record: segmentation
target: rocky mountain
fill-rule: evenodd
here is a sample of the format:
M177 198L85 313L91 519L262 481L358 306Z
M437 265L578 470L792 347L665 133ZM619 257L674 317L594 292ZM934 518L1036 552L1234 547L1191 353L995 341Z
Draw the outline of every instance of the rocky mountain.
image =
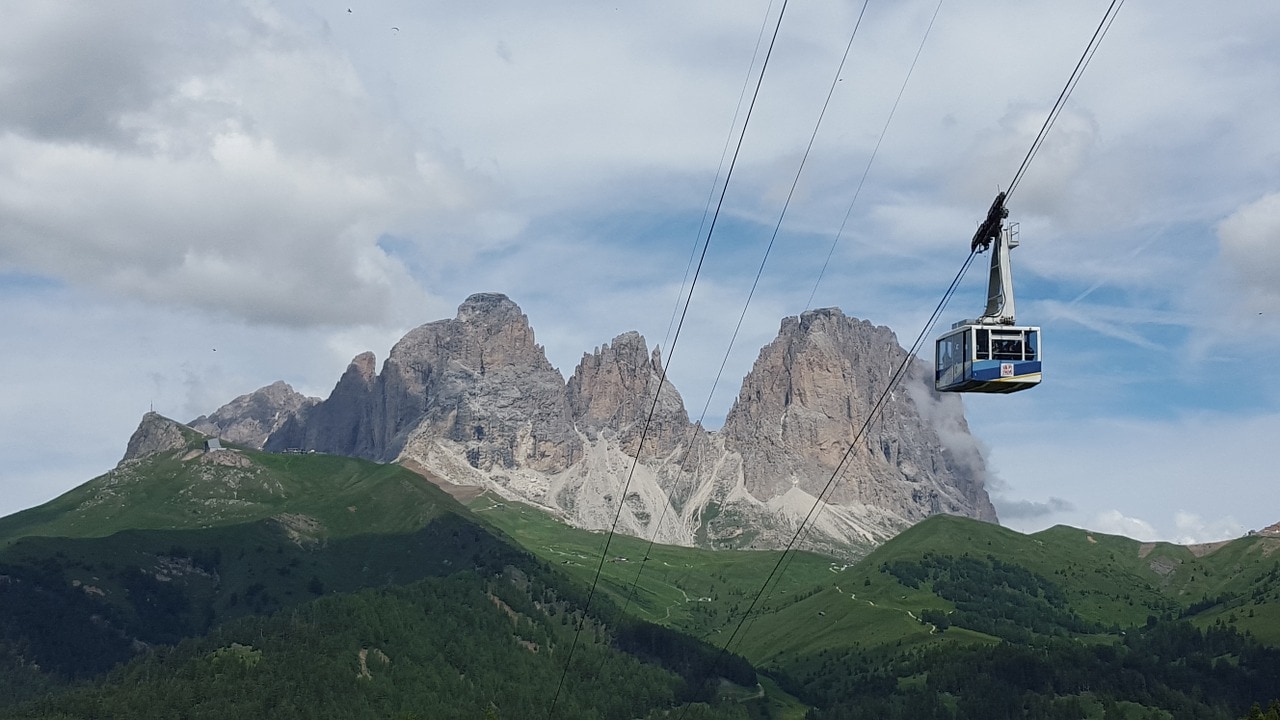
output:
M121 465L160 453L184 449L188 443L188 437L184 434L182 426L152 411L145 414L137 428L128 441L125 454L121 461Z
M620 531L670 544L767 548L785 546L819 497L823 499L804 540L805 547L839 553L876 544L927 516L946 512L995 522L996 515L984 488L984 460L965 423L959 398L933 392L929 366L916 360L851 451L851 444L905 354L891 331L827 308L784 319L776 339L763 348L721 430L710 432L690 421L679 392L663 379L662 358L637 332L627 332L584 356L567 381L551 364L521 309L505 295L486 292L466 299L455 318L428 323L411 331L393 347L379 373L372 353L357 355L324 402L296 403L293 410L240 398L213 414L207 427L222 428L265 427L268 416L279 425L261 444L268 450L304 449L387 462L404 462L460 485L476 486L543 507L579 527ZM263 405L277 410L252 416L247 409Z
M518 467L550 473L571 465L580 455L580 441L569 420L564 378L551 366L526 319L515 304L500 294L473 295L460 307L458 319L433 322L412 330L393 347L381 373L375 374L373 354L367 352L354 358L327 401L299 413L266 441L266 449L304 448L386 462L423 453L438 439L463 449L466 462L475 468Z
M628 455L652 460L665 456L689 443L694 431L680 395L672 385L664 380L660 352L656 349L649 354L644 338L632 330L584 356L567 383L566 392L571 417L587 434L588 440L595 441L604 433L616 438L622 451ZM643 429L648 418L648 431ZM657 392L662 382L662 393Z
M257 448L262 447L268 437L292 416L304 409L319 403L321 399L304 396L282 380L236 398L210 415L198 417L187 424L194 429L207 435L219 437L229 441Z
M965 422L960 398L933 391L930 367L918 361L909 365L904 380L857 438L881 393L906 355L889 329L844 316L840 310L828 307L784 319L777 338L762 350L721 430L726 458L736 460L738 468L731 478L741 486L725 493L724 511L740 511L757 524L778 524L778 531L789 535L822 496L822 511L813 518L818 533L852 542L877 542L926 517L944 513L996 522L996 514L983 485L985 465ZM730 534L733 519L716 536Z

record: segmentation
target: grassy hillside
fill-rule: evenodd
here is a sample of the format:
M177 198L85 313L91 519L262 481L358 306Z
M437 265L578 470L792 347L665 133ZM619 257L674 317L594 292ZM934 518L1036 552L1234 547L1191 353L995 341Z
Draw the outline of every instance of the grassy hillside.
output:
M780 553L677 548L616 534L603 558L606 534L567 527L532 507L480 495L465 507L423 478L400 467L322 455L276 455L245 450L205 453L188 437L188 447L130 462L38 508L0 519L0 696L34 698L78 679L98 678L71 704L45 704L30 712L90 716L134 706L126 684L163 695L166 677L206 677L210 658L291 657L296 648L221 632L250 626L260 633L283 632L252 624L287 616L305 638L316 602L340 615L348 603L397 606L396 614L414 614L390 588L421 587L454 598L452 583L491 582L513 568L553 589L563 610L551 611L545 597L529 596L538 612L570 625L599 569L592 640L684 679L655 681L657 709L676 695L714 699L700 684L709 675L751 671L732 654L714 671L705 669L723 646L767 670L776 681L727 692L758 716L837 718L868 717L1233 717L1242 702L1269 702L1265 687L1280 687L1280 553L1280 539L1259 536L1198 548L1151 544L1059 526L1030 536L964 518L936 516L908 530L851 566L806 552L787 556L764 594L760 587L779 565ZM497 678L474 701L501 696L506 717L512 701ZM542 649L565 641L554 627L532 641ZM131 659L130 669L104 682L98 673ZM381 712L412 712L404 705L372 703ZM264 687L284 682L289 673L277 667ZM413 697L408 685L378 691ZM223 667L203 692L217 693ZM721 706L708 716L732 716L736 711ZM174 654L145 650L177 643ZM420 684L425 676L408 673L403 682ZM399 647L396 654L415 658L415 648Z
M1203 628L1235 614L1233 623L1267 643L1280 645L1280 623L1271 622L1280 606L1280 554L1280 538L1249 537L1221 545L1198 557L1186 547L1169 544L1145 544L1130 539L1059 526L1030 536L993 525L951 516L935 516L907 530L836 576L827 589L756 624L780 626L759 638L744 642L744 652L760 661L789 647L817 648L832 645L831 635L856 638L857 645L928 642L929 628L912 619L924 609L951 611L954 607L926 585L911 589L882 571L883 566L905 560L917 560L927 554L992 557L1035 573L1060 588L1072 610L1084 620L1109 628L1145 625L1149 618L1187 617Z
M944 717L1233 717L1248 707L1242 698L1267 704L1269 683L1278 683L1274 615L1278 590L1270 538L1247 538L1207 549L1142 542L1060 526L1031 536L964 518L938 515L906 531L852 566L842 567L820 557L801 555L785 564L779 590L769 589L762 597L762 613L737 626L776 563L777 553L724 553L647 545L632 538L614 538L600 584L615 599L627 597L634 582L638 589L629 611L704 636L719 647L733 638L729 648L774 674L786 689L814 707L815 717ZM535 509L481 497L470 506L539 554L589 583L598 566L605 536L567 528ZM1033 666L1041 684L1028 687L1007 676L1011 667ZM1119 669L1126 664L1152 683L1147 688ZM853 702L869 707L863 715L844 710ZM711 589L693 605L694 587ZM978 668L990 678L974 686ZM649 553L643 574L635 566ZM1012 698L1010 706L988 698Z
M296 531L316 538L349 536L356 533L410 531L424 525L444 507L458 507L456 502L416 474L395 465L380 465L357 459L324 455L272 454L249 450L224 450L208 453L194 447L129 462L40 506L0 519L0 546L25 536L102 537L124 530L151 529L192 529L234 525L287 513L306 516Z
M1011 717L1238 717L1252 701L1265 704L1280 685L1280 657L1268 632L1251 632L1275 611L1265 539L1246 538L1197 557L1189 548L1148 544L1062 527L1029 536L966 519L939 516L911 528L841 573L832 587L759 619L741 647L742 654L778 676L785 688L813 706L817 718L925 717L972 718ZM1194 604L1185 588L1204 581L1206 574L1228 594ZM1254 604L1234 607L1235 622L1221 618L1223 605L1247 599Z
M936 631L919 620L923 610L954 611L954 605L936 594L930 586L907 587L881 568L895 562L918 559L928 554L966 553L983 559L988 555L1056 580L1065 589L1070 607L1084 619L1110 625L1139 625L1151 614L1172 611L1174 602L1144 580L1114 563L1106 554L1094 555L1074 551L1066 544L1024 535L991 524L950 516L936 516L908 529L855 564L828 578L822 591L764 615L741 641L740 652L758 662L784 662L786 657L836 648L930 645L939 641ZM961 642L993 641L987 636L957 632L954 639Z
M644 654L620 649L610 637L627 637L627 629L589 620L586 632L575 640L579 598L533 566L529 573L510 565L497 572L461 572L408 584L329 596L272 614L241 618L167 650L150 652L93 684L7 708L0 706L0 718L128 718L329 717L360 718L519 718L546 715L559 688L555 718L651 718L688 703L696 718L747 718L747 705L723 697L717 679L704 674L707 654L686 648L646 646ZM560 677L573 645L572 667L561 688Z
M602 567L600 562L607 534L573 528L532 507L483 495L468 504L475 514L508 534L531 552L588 586L600 569L600 581L597 590L635 616L672 627L712 641L731 628L753 600L761 584L777 564L782 553L771 551L710 550L662 545L615 533ZM795 596L815 592L829 585L840 566L829 558L810 553L796 553L790 560L774 598L774 604L790 602Z
M729 647L776 676L784 688L814 708L815 718L918 717L1233 718L1254 701L1267 705L1271 687L1279 687L1274 617L1278 588L1270 538L1247 538L1208 549L1146 543L1060 526L1031 536L964 518L936 516L906 531L852 566L842 567L820 557L799 555L784 567L779 590L770 589L762 598L763 612L737 628L744 612L777 562L776 553L723 553L648 545L631 538L615 538L603 568L602 587L617 600L638 589L629 611L702 635L720 647L736 632ZM558 563L575 576L589 582L598 567L605 536L567 528L535 509L481 497L470 506L541 556ZM696 586L713 590L692 604ZM643 574L636 566L648 554Z
M513 561L524 554L493 536L466 517L447 512L414 532L359 535L319 542L298 542L290 527L275 520L201 530L160 530L126 531L104 538L25 537L0 551L0 573L8 577L7 594L22 592L45 599L75 597L79 606L87 603L127 648L133 638L150 644L167 643L202 633L222 622L242 615L267 613L327 594L351 592L365 587L402 584L433 576ZM12 606L0 610L0 624L20 609ZM24 624L19 622L9 632L22 633Z
M510 718L531 698L548 701L573 628L586 617L581 651L559 716L601 716L586 708L613 706L608 717L630 717L634 707L664 708L685 700L724 705L694 711L698 717L739 717L747 707L780 707L777 688L763 698L749 665L688 637L627 617L604 593L584 616L585 589L559 567L539 561L429 482L403 468L323 455L275 455L251 451L203 452L188 437L189 447L130 462L44 505L0 521L0 706L25 717L173 716L181 713L223 718L234 710L224 700L234 695L250 716L313 715L318 698L329 704L354 655L333 646L334 627L318 622L318 615L350 618L345 639L376 637L385 656L397 655L394 689L374 682L352 686L359 709L343 715L474 717L476 708ZM368 622L387 613L419 619L404 629L420 637L406 645ZM518 628L480 637L470 628L479 609L512 621ZM604 690L623 676L647 684L638 694ZM325 671L299 676L298 654L309 655ZM720 702L719 676L735 678L743 685ZM423 697L452 698L446 712ZM66 695L67 683L89 681L88 688ZM19 711L13 702L49 698ZM466 668L440 676L440 664ZM587 690L587 678L612 678ZM130 664L106 677L100 674L123 662ZM229 693L228 676L241 682ZM475 596L477 582L489 595ZM156 650L177 643L177 652ZM399 595L392 588L418 588Z

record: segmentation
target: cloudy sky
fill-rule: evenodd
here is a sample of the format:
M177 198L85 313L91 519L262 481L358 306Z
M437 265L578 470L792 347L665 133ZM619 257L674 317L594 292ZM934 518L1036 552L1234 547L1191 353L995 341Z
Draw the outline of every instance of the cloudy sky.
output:
M372 349L380 359L409 327L450 316L472 292L503 291L523 308L552 361L567 376L583 353L631 328L663 345L731 143L735 143L782 0L605 3L129 0L111 3L38 2L7 6L0 46L0 516L39 503L113 467L140 417L150 408L184 422L275 379L324 397L354 354ZM1280 262L1280 5L1271 0L1127 2L1009 204L1023 243L1014 253L1020 321L1045 328L1045 384L1012 397L966 397L970 427L987 449L991 490L1004 524L1028 532L1061 522L1138 538L1193 542L1231 537L1280 520L1273 449L1280 438ZM691 413L718 426L758 350L776 334L781 317L828 305L892 328L909 345L967 254L969 237L997 191L1007 186L1110 1L995 0L870 2L854 36L863 2L789 2L670 369ZM981 312L986 283L980 263L954 298L944 322ZM711 387L775 227L777 236L714 396Z

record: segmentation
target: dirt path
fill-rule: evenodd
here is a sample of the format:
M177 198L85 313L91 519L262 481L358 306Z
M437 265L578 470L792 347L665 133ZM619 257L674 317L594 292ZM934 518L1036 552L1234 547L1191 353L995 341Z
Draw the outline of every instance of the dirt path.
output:
M903 609L902 611L915 622L922 622L912 611ZM930 634L936 634L938 630L935 624L925 622L930 628ZM870 600L865 599L861 601L872 607L880 607ZM849 594L850 598L856 601L858 600L855 593L850 592ZM839 586L835 586L835 588L839 593L844 594L844 593Z

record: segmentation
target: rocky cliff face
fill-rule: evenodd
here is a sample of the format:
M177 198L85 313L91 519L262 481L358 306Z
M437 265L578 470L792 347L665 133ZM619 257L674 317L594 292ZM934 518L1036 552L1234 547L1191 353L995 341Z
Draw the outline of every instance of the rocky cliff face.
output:
M387 440L382 459L392 460L404 454L411 457L432 453L441 438L461 448L469 465L488 473L521 469L555 473L572 464L581 455L581 441L570 423L562 375L551 366L521 310L503 294L473 294L460 307L456 319L427 324L410 332L393 348L381 375L388 416L396 421L395 431Z
M304 408L286 418L277 431L273 432L264 443L264 449L275 451L308 448L325 448L327 452L370 459L379 459L378 450L375 444L376 429L385 425L380 418L375 421L373 400L377 381L375 356L370 351L359 355L352 360L327 400Z
M181 425L152 411L144 414L139 426L131 436L128 442L125 454L121 461L121 465L133 460L138 460L156 454L184 449L187 445L187 438L182 431Z
M650 355L643 337L638 332L631 331L596 349L594 353L585 354L566 386L568 408L574 425L586 433L588 439L594 440L604 434L616 439L621 450L630 456L650 459L662 457L688 444L692 428L680 395L672 385L664 380L660 352L656 349Z
M478 294L464 301L455 320L435 321L412 330L394 346L380 374L374 374L374 355L366 352L353 360L328 400L298 414L269 439L265 446L269 451L297 447L388 462L402 458L426 458L439 450L460 454L467 464L486 473L514 469L554 472L569 466L580 454L580 440L569 421L563 378L550 364L520 309L502 294Z
M276 431L294 415L320 402L320 399L303 396L281 380L256 391L236 398L209 415L203 415L188 423L190 427L201 433L255 448L261 448L269 436Z
M741 458L742 492L728 497L724 507L732 511L711 522L741 523L734 515L759 515L757 502L765 503L772 520L786 529L796 527L821 496L823 509L813 520L821 532L834 537L860 536L872 543L932 514L949 513L996 521L995 511L982 485L981 457L968 434L959 399L932 391L930 367L918 361L909 365L900 388L886 397L873 417L873 408L906 354L889 329L844 316L839 309L827 308L784 319L777 338L762 350L722 428L726 452ZM949 448L937 426L954 428Z
M679 393L662 379L661 357L632 331L584 355L568 382L550 365L521 310L502 294L479 294L466 299L455 318L421 325L397 343L378 374L371 353L356 357L326 401L298 409L265 442L266 449L302 448L385 461L407 460L455 483L486 487L502 495L540 505L581 527L618 530L662 542L727 547L778 547L786 544L819 497L823 498L803 545L838 554L877 543L930 514L949 513L995 521L995 513L983 486L985 471L981 453L968 433L959 398L934 393L929 368L917 361L860 435L864 423L905 354L891 331L826 308L783 320L778 337L761 352L721 430L711 433L690 422Z

